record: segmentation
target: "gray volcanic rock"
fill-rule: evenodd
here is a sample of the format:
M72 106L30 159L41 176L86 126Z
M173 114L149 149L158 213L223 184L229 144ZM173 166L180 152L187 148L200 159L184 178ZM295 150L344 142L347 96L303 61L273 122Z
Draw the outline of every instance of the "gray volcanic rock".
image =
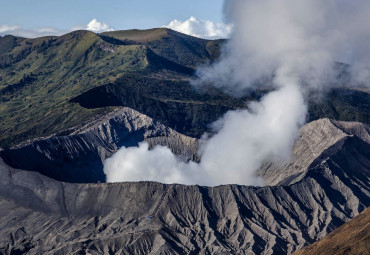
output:
M136 146L139 142L146 141L150 144L150 148L156 145L161 145L169 147L175 154L187 159L194 159L197 148L197 139L182 135L147 116L129 108L125 107L113 111L106 115L101 116L82 125L49 137L26 142L10 149L0 151L0 155L8 165L17 168L26 170L37 171L45 175L61 181L74 182L105 182L105 176L103 172L103 161L123 146Z
M265 162L262 167L258 170L258 175L262 177L267 185L289 185L302 179L309 168L317 161L318 157L325 157L331 150L335 149L335 144L340 144L340 141L347 137L351 137L355 136L367 143L370 144L370 126L367 124L356 122L347 122L331 120L325 118L306 124L300 131L300 136L295 143L293 147L293 154L291 159L287 162L281 162L275 163L269 162Z
M368 255L370 250L370 207L354 218L337 229L321 240L310 245L301 250L297 251L292 255L320 255L324 254L347 255Z
M312 134L311 139L305 138L306 145L316 153L313 161L298 180L288 185L260 187L251 187L236 185L226 185L215 187L190 186L175 184L171 185L149 182L102 184L75 184L59 182L34 172L13 169L0 160L0 254L200 254L288 254L324 237L330 232L358 214L370 205L370 146L365 133L359 137L356 132L346 135L337 125L331 126L327 119L314 123L315 127L305 126ZM314 136L325 136L328 143L321 151L316 147L321 139ZM367 130L358 123L356 130ZM342 124L341 128L347 124L354 130L351 123Z

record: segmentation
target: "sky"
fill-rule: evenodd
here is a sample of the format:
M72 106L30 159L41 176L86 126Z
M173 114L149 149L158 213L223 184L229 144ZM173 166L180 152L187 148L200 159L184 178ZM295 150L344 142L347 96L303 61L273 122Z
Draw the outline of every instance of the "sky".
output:
M51 28L56 31L68 31L78 28L84 28L94 19L110 28L117 30L132 29L132 28L143 29L163 26L168 25L175 20L182 22L188 20L192 17L205 21L210 21L216 23L223 23L222 9L223 5L223 0L190 0L186 1L180 0L91 0L65 0L61 1L51 0L0 0L0 33L4 34L9 28L35 31L46 30L43 28Z

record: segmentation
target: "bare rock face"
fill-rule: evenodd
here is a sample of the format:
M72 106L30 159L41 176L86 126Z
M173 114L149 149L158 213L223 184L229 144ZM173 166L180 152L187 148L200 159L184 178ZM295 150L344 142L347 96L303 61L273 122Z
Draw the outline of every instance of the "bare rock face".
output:
M267 185L277 185L281 184L286 185L299 181L304 177L308 169L316 163L319 163L321 159L331 153L331 150L335 150L344 138L349 137L357 137L370 145L370 127L369 125L357 122L345 122L326 119L321 119L307 124L300 130L300 136L295 143L293 149L293 154L291 160L287 162L281 162L277 163L265 162L258 172L258 175L262 177Z
M105 177L103 170L103 161L114 153L122 146L136 146L139 142L147 141L150 147L157 145L167 146L176 154L187 159L194 159L197 148L197 139L182 135L147 116L129 108L124 107L93 120L83 125L46 138L36 140L23 143L13 148L0 151L0 155L8 165L17 168L26 170L37 171L45 175L58 180L72 182L105 182Z
M175 184L171 185L149 182L102 184L77 184L60 182L33 172L13 169L0 160L0 254L202 254L289 254L322 238L332 231L370 206L370 146L365 132L369 127L356 123L336 123L326 120L321 120L303 127L301 148L295 148L296 152L309 156L313 154L312 159L296 159L309 165L301 174L299 178L285 185L261 187L251 187L236 185L226 185L215 187L190 186ZM306 153L303 149L304 145L312 149Z

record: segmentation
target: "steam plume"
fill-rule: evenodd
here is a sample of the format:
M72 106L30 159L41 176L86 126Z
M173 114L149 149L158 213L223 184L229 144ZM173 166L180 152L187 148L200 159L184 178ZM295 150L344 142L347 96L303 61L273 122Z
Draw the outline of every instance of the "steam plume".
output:
M273 160L288 158L291 152L291 147L300 127L305 122L306 108L304 96L308 91L324 88L330 84L334 84L337 76L334 66L335 61L349 63L357 80L366 81L370 72L364 67L369 66L370 42L370 32L367 27L369 23L370 3L364 0L355 1L335 0L324 1L318 0L230 0L225 2L225 14L228 22L233 24L233 34L224 49L220 61L212 65L199 68L197 73L198 79L193 82L197 86L209 83L234 95L241 95L267 81L272 85L273 90L258 102L250 104L247 110L231 111L214 124L216 134L210 138L205 138L200 149L201 162L197 164L192 162L186 163L179 161L167 148L159 147L149 152L146 145L142 144L137 148L123 148L104 164L108 181L117 181L152 180L170 183L175 182L179 183L212 185L233 183L244 184L260 184L254 176L264 159ZM115 166L123 161L131 166ZM131 179L134 170L138 174ZM140 160L140 164L134 163Z

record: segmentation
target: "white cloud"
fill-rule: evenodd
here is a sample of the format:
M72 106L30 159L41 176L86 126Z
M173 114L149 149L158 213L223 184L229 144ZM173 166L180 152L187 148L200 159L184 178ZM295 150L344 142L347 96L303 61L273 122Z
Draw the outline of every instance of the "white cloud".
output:
M10 25L4 24L0 26L0 35L9 35L7 34L29 38L33 38L45 36L58 36L66 33L70 31L68 30L57 29L55 28L49 27L45 27L29 29L22 28L21 26L15 25Z
M19 26L10 26L6 24L4 24L0 26L0 33L4 33L8 31L13 31L20 28Z
M215 23L211 21L198 19L194 17L189 17L191 18L185 21L174 20L169 23L166 27L182 33L201 38L210 39L229 38L232 30L232 24Z
M100 22L94 18L94 19L90 21L87 25L83 26L84 25L78 25L73 27L69 29L61 29L50 27L44 27L27 29L17 25L10 25L6 24L0 25L0 36L9 34L29 38L35 38L45 36L59 36L75 30L89 30L98 33L106 31L113 31L114 29L108 25L102 22Z
M86 28L88 30L98 33L108 31L113 31L114 29L105 23L101 22L94 18L94 19L89 22Z

